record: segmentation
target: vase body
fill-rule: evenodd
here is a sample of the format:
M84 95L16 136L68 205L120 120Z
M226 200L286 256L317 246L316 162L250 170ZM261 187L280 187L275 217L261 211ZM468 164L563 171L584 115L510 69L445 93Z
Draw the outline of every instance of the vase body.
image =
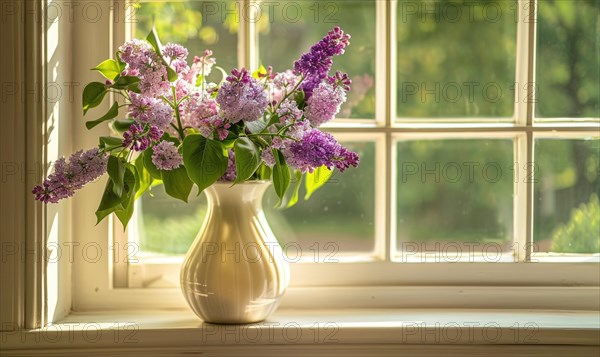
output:
M199 233L189 250L182 265L180 278L182 291L188 303L194 312L206 322L229 324L253 323L264 320L276 309L289 283L289 266L276 239L267 222L262 207L262 196L271 183L259 180L233 185L230 183L216 183L205 190L207 196L208 206L207 214Z

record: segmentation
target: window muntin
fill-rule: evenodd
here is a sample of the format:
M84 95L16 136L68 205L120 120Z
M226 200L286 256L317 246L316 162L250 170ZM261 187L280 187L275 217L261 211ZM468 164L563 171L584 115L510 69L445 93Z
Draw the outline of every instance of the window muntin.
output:
M598 136L597 128L578 126L579 133L574 133L568 124L562 123L555 127L540 127L531 124L534 118L531 110L517 111L518 107L532 108L540 104L536 96L540 91L532 91L525 94L511 93L510 98L516 97L528 99L522 103L511 100L511 111L505 110L506 117L490 120L492 113L486 118L481 112L477 115L461 114L451 118L451 122L460 120L461 124L444 121L443 127L432 126L424 121L431 122L431 118L422 118L412 124L406 133L401 123L408 118L401 117L402 122L394 123L396 106L390 105L398 97L400 89L395 82L390 84L388 94L380 91L377 99L389 108L380 112L385 115L385 121L379 121L381 127L366 126L361 123L346 122L343 126L337 126L331 129L338 135L350 134L355 137L365 136L364 141L370 140L366 136L373 135L381 135L375 157L375 196L374 200L375 212L375 248L377 259L371 259L373 267L377 266L380 259L398 262L396 247L396 236L393 232L396 223L395 198L390 193L397 189L397 178L393 166L397 164L394 157L398 155L395 144L397 135L401 134L401 140L429 139L436 137L441 140L445 136L467 137L473 140L485 140L514 138L515 143L512 155L522 177L531 177L535 162L528 158L533 158L532 137L526 133L544 132L550 130L571 132L571 136L578 137ZM530 182L519 182L514 184L512 196L514 204L507 209L513 209L513 255L509 261L522 261L531 259L533 252L536 260L543 256L526 240L535 243L528 233L527 222L533 221L533 211L534 203L529 204L526 195L526 189ZM513 20L512 27L499 32L499 36L514 42L514 37L507 35L514 31L522 31L515 38L522 40L531 36L531 3L527 1L514 2L515 8L504 9L510 13ZM386 24L386 32L377 32L378 36L387 34L389 42L382 41L378 38L376 42L392 48L397 47L396 52L386 51L390 57L401 61L404 49L400 47L401 43L394 38L394 23L399 20L392 17ZM509 51L504 54L508 57L513 57L513 66L507 75L514 76L514 73L531 73L532 67L525 60L535 54L534 48L525 46L530 53L526 56L516 57ZM376 2L376 23L386 22L386 14L395 14L402 2ZM378 76L382 70L385 75L376 78L386 79L396 68L394 62L387 66L386 58L376 59ZM261 25L257 24L253 30L258 38L259 45L255 50L260 55L260 46L264 46L264 41L259 40L266 34L260 32ZM509 126L505 123L498 123L498 120L508 121L513 113L528 113L527 118L514 114L515 126ZM529 90L533 87L519 83L520 90ZM455 103L429 103L433 106L456 104ZM238 37L238 41L243 45L247 45L244 39ZM447 128L452 135L442 134ZM238 58L238 63L245 63L242 58ZM380 88L381 83L377 82L375 87ZM328 269L325 265L321 267L324 271ZM522 42L516 47L523 48ZM538 72L538 77L546 74ZM365 249L363 256L368 257ZM381 93L386 94L382 100ZM261 58L261 62L269 63ZM176 261L172 267L176 269ZM486 26L496 26L491 23ZM382 262L386 267L388 262ZM511 234L506 230L505 235ZM235 9L234 5L228 9ZM516 24L514 18L519 19ZM201 218L197 218L200 225ZM243 22L243 16L241 21L239 27Z

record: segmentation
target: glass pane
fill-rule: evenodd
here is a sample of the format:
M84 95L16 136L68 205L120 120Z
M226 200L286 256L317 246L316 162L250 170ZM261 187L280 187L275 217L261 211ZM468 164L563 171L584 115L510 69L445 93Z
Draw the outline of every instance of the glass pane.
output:
M228 70L237 66L237 37L239 22L239 9L236 1L219 1L179 0L175 1L153 0L143 0L139 3L139 7L135 12L135 20L134 37L145 38L154 23L163 45L169 42L179 43L189 49L188 65L192 62L194 56L202 56L205 49L212 49L218 65ZM221 75L218 71L214 71L208 79L219 82Z
M374 247L374 194L375 190L374 177L375 147L374 143L345 142L343 144L360 155L361 161L357 169L352 168L341 174L337 172L331 177L329 182L321 188L307 201L302 200L304 193L303 186L300 192L300 201L290 209L274 209L277 199L274 189L269 190L265 197L264 206L267 217L275 234L283 246L291 246L287 253L290 259L296 259L296 255L299 251L306 260L318 257L320 262L336 260L336 252L372 252Z
M542 117L560 117L564 118L573 117L587 117L600 118L600 2L596 0L574 0L570 1L556 0L538 1L537 36L536 115Z
M513 238L513 142L509 140L452 140L424 141L402 141L397 144L397 242L397 252L403 261L409 261L423 253L434 254L428 258L439 262L468 261L483 256L484 261L499 261L502 252L511 251Z
M258 21L259 39L259 58L261 64L273 66L275 72L292 68L294 62L315 43L334 27L338 26L351 35L350 45L343 55L334 57L332 72L339 70L348 73L353 83L352 88L348 95L348 100L343 106L338 118L374 118L375 104L375 0L345 1L295 1L265 2L260 5L260 16Z
M397 64L397 116L410 118L495 117L509 117L513 115L516 50L516 12L518 8L516 1L489 1L459 2L443 0L439 1L398 1L397 6Z
M535 250L542 252L575 253L600 253L600 209L598 201L600 194L600 140L596 138L587 140L547 139L535 141L535 171L534 234Z
M206 199L204 194L196 197L194 188L189 197L189 203L185 203L168 196L164 190L164 186L160 185L152 188L153 197L147 193L138 200L136 212L139 246L139 250L144 253L175 254L185 254L198 233L206 213Z

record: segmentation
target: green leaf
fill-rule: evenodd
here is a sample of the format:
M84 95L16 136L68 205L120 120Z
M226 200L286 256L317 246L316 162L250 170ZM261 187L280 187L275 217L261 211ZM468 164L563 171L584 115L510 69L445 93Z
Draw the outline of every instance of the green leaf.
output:
M303 199L307 200L311 197L313 193L325 184L333 174L333 170L331 170L325 166L321 166L313 171L312 173L307 173L305 183L306 193Z
M172 68L170 66L166 65L167 73L169 81L172 82L176 81L178 77L176 71Z
M259 173L261 180L270 180L271 178L272 170L270 167L263 163L260 168Z
M124 195L126 198L121 205L123 209L115 210L115 214L122 224L124 229L125 230L129 221L133 214L134 208L134 204L136 197L135 193L138 191L139 185L139 181L135 167L132 165L128 165L128 169L125 176L125 190Z
M99 139L99 148L104 149L112 147L117 147L122 146L123 140L123 139L115 137L107 136L101 136Z
M90 108L97 107L102 101L107 91L104 84L99 82L90 82L84 89L82 96L83 114L84 112L84 116Z
M161 170L162 179L166 193L173 197L181 200L187 203L189 194L193 186L193 182L189 178L185 167L183 165L178 168L173 170Z
M114 80L125 68L125 64L121 65L118 61L111 59L107 59L92 69L97 71L101 73L105 77L110 80Z
M153 150L154 149L150 148L148 149L142 153L144 166L148 172L153 178L158 180L162 180L162 176L160 170L156 167L152 161Z
M277 150L273 148L273 153L276 162L273 168L273 182L275 190L279 199L277 206L280 206L284 197L291 180L289 167L288 167L282 154Z
M250 131L251 133L255 134L260 133L266 128L268 124L267 120L264 117L257 120L250 122L245 122L246 126Z
M146 39L152 46L157 54L161 55L161 51L162 45L159 39L154 26L153 26L151 30Z
M247 137L240 137L235 141L234 148L235 155L236 175L235 183L243 182L252 176L256 171L261 163L259 151L255 144Z
M220 142L205 138L201 135L197 134L193 134L185 137L183 144L183 160L186 167L189 178L199 187L199 193L214 183L226 172L228 164L228 157L227 152L224 147Z
M140 81L139 77L133 76L122 76L117 79L111 86L111 88L117 89L121 89L125 90L130 89L134 89L134 87L137 87Z
M116 156L110 155L108 159L107 172L109 176L113 182L113 191L117 196L121 196L124 188L124 177L126 169L121 159L117 158Z
M266 68L262 65L260 65L260 66L257 70L252 73L252 77L259 79L261 75L263 76L267 74L267 72Z
M131 119L115 119L115 120L111 122L110 127L115 131L120 134L122 134L123 133L129 129L131 125L135 123L135 120Z
M87 121L85 125L87 129L90 129L105 121L110 120L114 118L118 115L118 111L119 107L118 102L114 102L114 103L106 114L100 118L96 120L92 121Z
M154 180L144 165L143 158L143 153L136 158L134 164L138 173L139 185L137 192L136 190L135 199L140 197L149 189L152 184Z
M112 179L109 178L105 187L104 193L101 200L100 204L95 213L97 220L97 224L101 221L107 216L112 213L117 209L123 209L122 202L128 199L128 197L119 196L114 193L113 184L114 186Z
M293 206L298 202L299 196L299 191L303 177L302 171L296 170L294 172L295 181L294 184L294 190L292 195L287 204L286 208L289 208Z
M138 183L137 174L133 165L128 165L125 172L123 190L121 195L117 195L113 187L114 183L110 175L102 198L98 208L96 211L97 223L98 223L111 213L115 213L124 226L126 226L133 212L133 203L135 199L135 195L133 193L137 191Z

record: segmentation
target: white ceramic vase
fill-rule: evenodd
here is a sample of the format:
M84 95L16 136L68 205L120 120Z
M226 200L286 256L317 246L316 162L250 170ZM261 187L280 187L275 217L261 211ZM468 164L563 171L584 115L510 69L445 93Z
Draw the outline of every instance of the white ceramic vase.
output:
M232 186L232 183L216 183L205 190L208 202L207 215L198 235L188 252L182 266L180 278L182 291L188 303L194 312L206 322L228 324L241 324L258 322L264 320L277 308L289 282L289 266L276 239L267 222L262 207L262 197L271 182L263 181L251 181Z

